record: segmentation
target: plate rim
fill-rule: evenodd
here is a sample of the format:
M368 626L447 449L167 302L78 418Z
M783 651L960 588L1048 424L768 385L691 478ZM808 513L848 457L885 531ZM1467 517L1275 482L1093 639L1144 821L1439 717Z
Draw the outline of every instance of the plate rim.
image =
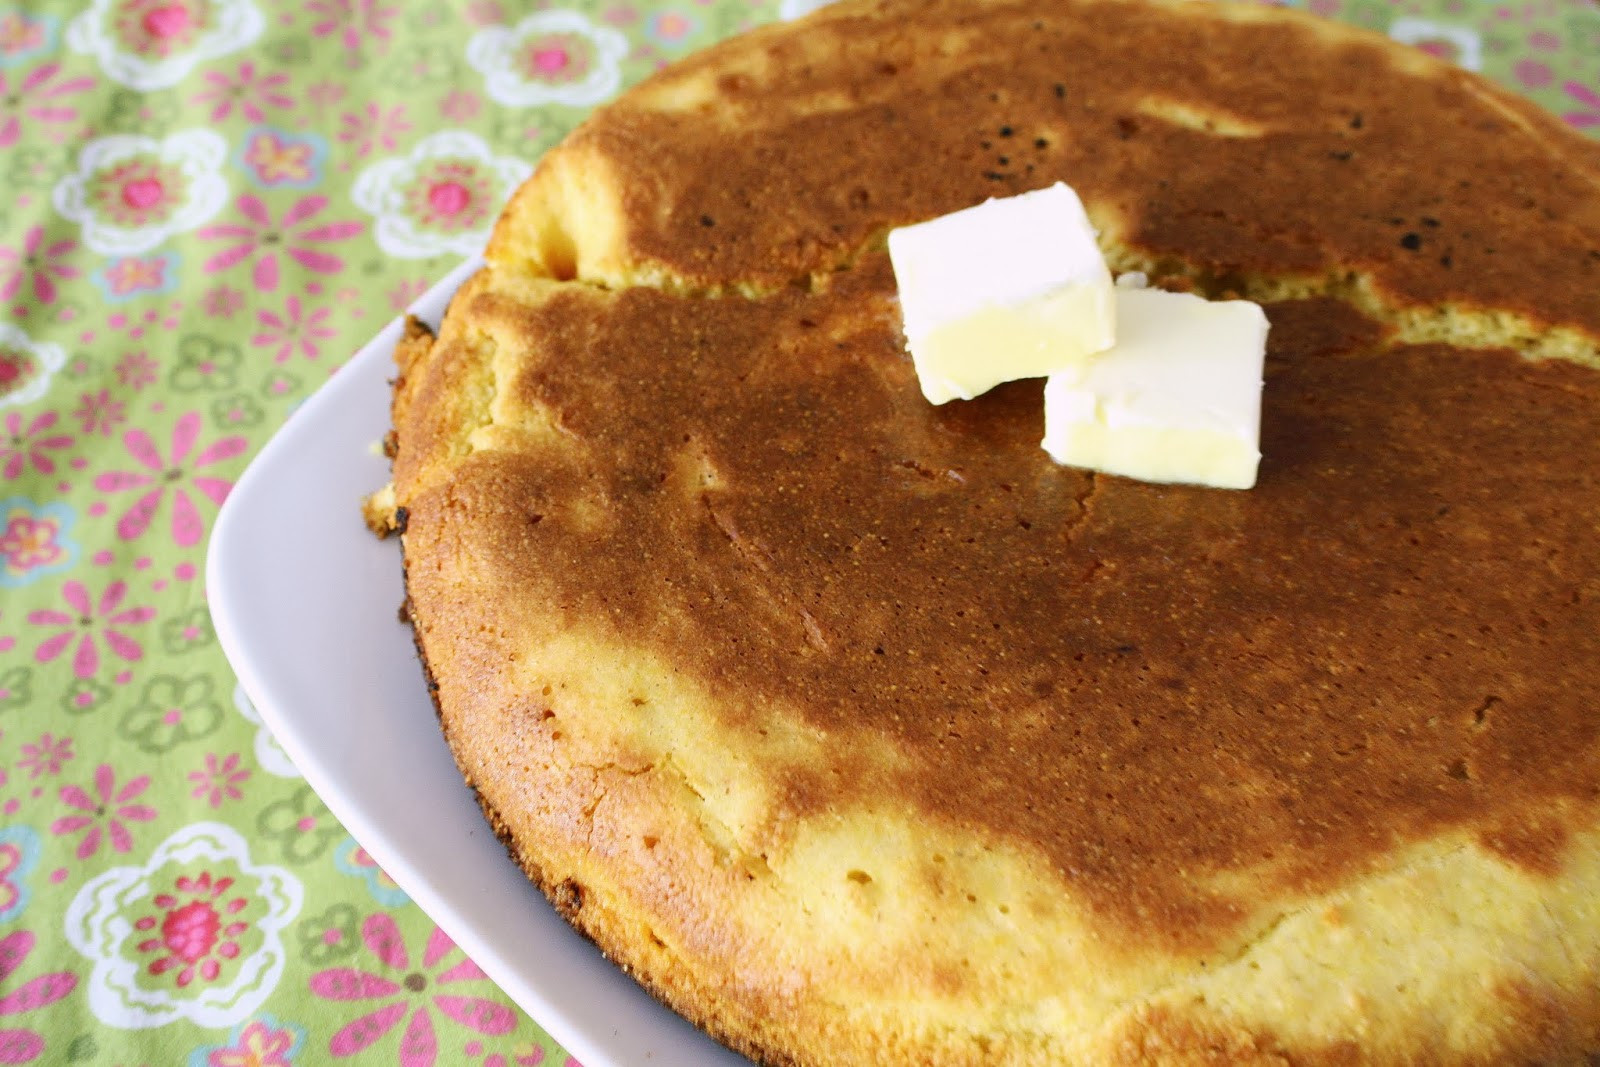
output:
M399 337L405 317L413 315L436 327L457 289L486 264L481 254L463 261L388 322L288 417L250 461L225 500L212 527L205 563L205 594L219 644L241 688L305 782L338 821L437 926L449 936L501 991L567 1052L588 1067L633 1063L615 1058L614 1046L629 1044L623 1037L624 1021L644 1021L659 1042L641 1053L645 1058L660 1064L704 1064L723 1057L729 1065L749 1063L664 1006L564 921L514 863L492 831L487 836L539 905L593 956L597 965L611 971L635 993L618 999L645 1001L665 1018L619 1021L611 1028L611 1043L574 1020L568 1008L550 995L561 980L521 968L485 936L474 921L446 899L429 878L375 822L362 799L338 782L295 716L279 705L273 684L253 651L247 599L241 592L233 558L253 533L247 525L252 503L272 489L286 457L346 400L350 381L375 374L372 364L387 359ZM473 799L479 831L491 831ZM435 719L427 724L445 747ZM415 676L419 691L424 684L420 668ZM621 1006L638 1012L643 1002ZM352 523L358 501L351 500Z

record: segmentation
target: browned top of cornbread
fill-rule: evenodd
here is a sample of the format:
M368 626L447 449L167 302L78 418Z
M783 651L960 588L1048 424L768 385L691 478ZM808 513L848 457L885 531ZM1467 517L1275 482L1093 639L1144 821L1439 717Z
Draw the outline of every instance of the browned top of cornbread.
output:
M603 109L546 159L500 220L486 270L456 299L437 343L412 337L397 356L395 484L413 618L452 750L514 854L575 923L673 1006L734 1045L774 1062L1126 1062L1570 1059L1600 1048L1600 463L1599 150L1482 81L1372 36L1287 12L1209 4L1091 0L844 3L794 26L762 30L692 58ZM972 402L927 406L907 361L881 241L887 227L1061 179L1082 192L1112 263L1176 283L1273 299L1259 486L1245 493L1143 484L1055 467L1043 452L1038 384L1013 384Z
M447 506L473 516L460 550L492 570L496 618L531 614L663 660L702 685L731 733L786 701L823 736L870 728L904 758L895 772L846 780L831 765L770 767L786 815L802 818L890 792L935 818L1035 847L1100 917L1138 939L1211 946L1267 893L1304 893L1342 884L1415 838L1463 828L1510 861L1541 872L1561 866L1564 826L1528 816L1560 798L1588 810L1600 786L1600 426L1600 374L1559 361L1528 362L1509 352L1378 344L1379 327L1339 302L1316 300L1273 305L1259 487L1247 493L1148 484L1057 467L1043 451L1039 383L1014 383L968 403L934 407L922 399L898 332L886 259L875 253L823 295L784 293L762 301L680 299L646 288L611 295L571 286L533 306L481 297L464 312L499 341L515 336L521 362L497 387L505 424L554 420L560 436L477 452L451 469ZM1211 876L1250 871L1242 905ZM413 503L410 526L436 517Z
M890 228L1065 179L1081 194L1105 237L1123 259L1170 264L1235 287L1293 282L1338 290L1355 285L1392 308L1489 307L1517 313L1534 325L1572 325L1600 334L1600 150L1542 112L1474 76L1368 33L1279 10L1188 2L880 0L826 9L795 33L779 27L730 41L675 65L601 111L567 140L553 170L571 162L619 225L598 250L588 220L570 211L558 222L599 274L658 273L666 284L715 289L737 282L772 288L847 261ZM553 174L528 184L506 213L490 252L496 263L538 259L527 239L545 231Z

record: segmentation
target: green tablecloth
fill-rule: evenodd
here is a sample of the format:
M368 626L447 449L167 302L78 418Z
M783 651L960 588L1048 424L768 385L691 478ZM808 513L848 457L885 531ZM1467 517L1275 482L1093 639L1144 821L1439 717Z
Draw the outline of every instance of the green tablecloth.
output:
M259 1067L292 1063L559 1064L570 1059L468 961L328 814L259 724L215 642L201 579L208 531L234 479L287 415L384 322L481 243L501 201L537 158L598 102L676 56L758 22L801 14L806 0L597 1L562 7L498 0L25 0L0 5L0 661L0 1063ZM1586 0L1309 0L1311 10L1372 27L1491 75L1586 129L1600 129L1600 7Z

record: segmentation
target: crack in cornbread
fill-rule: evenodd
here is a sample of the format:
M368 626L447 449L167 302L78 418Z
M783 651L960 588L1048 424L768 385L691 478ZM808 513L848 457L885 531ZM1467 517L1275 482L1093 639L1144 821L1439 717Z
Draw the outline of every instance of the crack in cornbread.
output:
M374 519L402 526L411 615L451 748L508 847L568 918L665 1001L735 1047L770 1062L1579 1062L1600 1044L1600 326L1600 151L1479 80L1373 37L1277 10L1091 0L1050 3L851 3L794 26L761 30L691 58L605 107L546 159L500 220L485 269L457 297L436 341L415 331L397 352L395 482ZM1081 191L1113 262L1174 285L1271 301L1261 484L1244 494L1142 484L1055 467L1041 451L1038 383L1014 383L963 405L925 405L905 354L882 238L888 227L1063 179Z

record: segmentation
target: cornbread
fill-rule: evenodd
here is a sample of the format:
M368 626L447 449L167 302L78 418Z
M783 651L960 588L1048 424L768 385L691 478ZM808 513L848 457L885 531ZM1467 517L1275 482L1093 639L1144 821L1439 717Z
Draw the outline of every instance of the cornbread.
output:
M1279 9L1139 0L846 0L803 21L753 32L685 60L605 106L547 157L501 217L483 270L457 295L437 338L415 326L396 354L393 482L368 517L402 533L409 611L446 737L496 832L563 914L662 1000L729 1045L767 1063L1584 1063L1600 1046L1600 148L1480 79L1368 34ZM1062 180L1079 191L1114 269L1147 271L1156 287L1263 301L1270 321L1258 483L1248 493L1159 485L1057 467L1043 451L1040 383L1011 382L970 401L928 404L907 355L884 239L889 229Z

